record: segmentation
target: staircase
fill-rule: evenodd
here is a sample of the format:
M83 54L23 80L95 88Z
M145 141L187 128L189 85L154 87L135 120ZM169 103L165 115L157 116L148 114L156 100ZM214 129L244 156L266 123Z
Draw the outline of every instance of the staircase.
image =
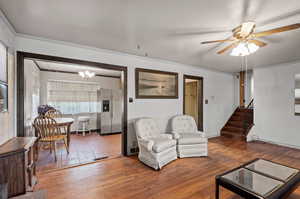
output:
M237 108L232 115L225 125L221 130L221 136L224 136L246 140L247 135L250 130L254 124L253 123L253 109L248 107L246 108Z

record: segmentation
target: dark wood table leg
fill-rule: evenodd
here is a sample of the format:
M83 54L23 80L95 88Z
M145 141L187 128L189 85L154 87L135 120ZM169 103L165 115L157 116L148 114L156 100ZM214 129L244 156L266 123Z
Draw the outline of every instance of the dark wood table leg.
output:
M216 184L215 191L215 199L219 199L219 184L217 178L215 184Z
M69 151L70 142L70 140L71 128L70 130L71 125L68 125L67 128L67 146Z

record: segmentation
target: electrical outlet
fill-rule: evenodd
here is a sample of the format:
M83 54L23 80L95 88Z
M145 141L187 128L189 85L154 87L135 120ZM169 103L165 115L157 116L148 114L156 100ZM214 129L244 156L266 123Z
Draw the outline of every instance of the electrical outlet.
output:
M131 147L130 152L134 154L134 153L138 153L139 152L139 148L137 147L133 148L132 149Z

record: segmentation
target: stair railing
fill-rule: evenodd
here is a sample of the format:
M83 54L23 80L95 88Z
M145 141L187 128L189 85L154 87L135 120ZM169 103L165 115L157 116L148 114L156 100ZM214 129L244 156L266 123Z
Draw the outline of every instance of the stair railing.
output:
M247 107L247 109L253 108L253 107L254 103L253 105L254 99L254 97L250 102Z

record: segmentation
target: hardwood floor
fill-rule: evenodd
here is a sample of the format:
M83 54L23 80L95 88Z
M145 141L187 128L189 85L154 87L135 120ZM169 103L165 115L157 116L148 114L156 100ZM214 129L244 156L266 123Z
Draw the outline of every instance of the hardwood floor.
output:
M39 175L39 183L36 189L46 189L48 192L48 197L58 199L67 198L78 199L142 199L214 199L215 184L214 177L223 172L255 158L261 157L285 164L295 167L300 168L300 150L293 149L260 142L245 143L239 140L234 140L224 137L209 139L209 157L178 159L168 165L158 172L151 169L138 161L136 157L123 157L115 159L107 160L88 165ZM222 198L238 199L239 197L226 190L221 189ZM288 198L291 199L300 199L300 187Z
M92 133L85 136L73 134L71 135L71 139L69 153L68 155L65 148L63 142L57 144L57 161L55 162L53 154L50 154L49 149L45 150L41 149L39 153L39 157L37 163L37 168L38 172L44 172L62 168L93 162L95 162L95 159L103 157L108 156L108 158L113 158L117 157L121 155L121 134L110 135L106 136L100 136L96 133Z

